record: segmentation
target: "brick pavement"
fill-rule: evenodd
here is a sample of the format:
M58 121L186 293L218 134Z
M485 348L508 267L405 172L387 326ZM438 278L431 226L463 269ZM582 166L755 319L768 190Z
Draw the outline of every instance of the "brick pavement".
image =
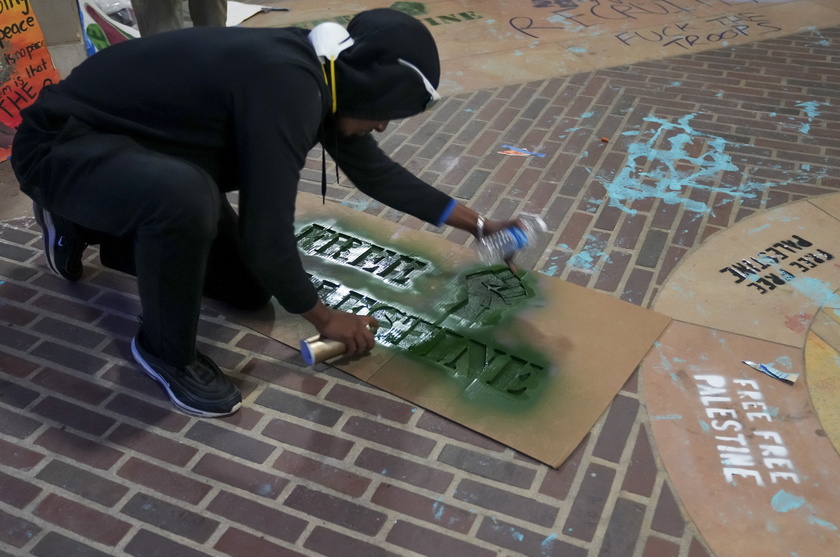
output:
M659 462L636 373L586 439L563 466L555 471L456 425L372 388L328 366L306 369L296 351L255 334L211 310L203 311L199 343L242 388L246 408L231 418L202 421L174 412L158 386L136 370L128 348L139 306L132 280L99 267L95 250L88 251L85 281L69 285L46 272L36 224L23 216L0 226L0 525L0 555L263 555L590 556L706 557L701 528L686 516ZM840 189L840 142L837 138L840 29L824 29L748 45L464 94L446 99L434 112L394 125L382 139L383 146L414 171L482 211L500 219L524 211L542 213L551 231L530 263L544 272L648 307L678 261L710 235L758 211ZM344 182L329 189L330 198L393 220L402 217L358 195ZM318 192L320 156L313 152L302 189ZM635 199L631 188L615 189L629 170L631 177L651 188ZM506 143L546 156L507 157L496 154ZM655 189L677 175L686 187L678 203L671 188ZM426 228L460 244L469 240L462 232ZM676 161L663 155L688 136Z

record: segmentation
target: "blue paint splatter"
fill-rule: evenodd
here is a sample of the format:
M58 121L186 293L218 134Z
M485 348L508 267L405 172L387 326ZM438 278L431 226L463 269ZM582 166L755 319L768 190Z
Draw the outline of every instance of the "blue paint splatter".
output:
M812 120L820 115L818 108L822 103L814 101L804 101L796 104L795 106L802 108L805 112L809 119L808 123L804 123L800 126L799 131L804 134L809 134Z
M699 420L699 423L701 428L704 432L708 432L711 429L709 424L702 420Z
M672 414L672 415L655 416L651 416L650 419L653 420L682 420L683 416L681 415Z
M623 202L653 197L658 198L669 204L682 204L689 210L701 213L711 213L711 208L702 202L685 198L685 192L691 187L746 197L756 197L755 190L764 190L769 184L748 183L740 186L710 186L703 182L717 182L718 173L741 170L725 152L727 142L724 138L698 133L689 125L695 114L688 114L679 119L677 123L651 116L644 120L660 125L647 141L631 144L628 150L628 162L612 181L602 175L610 199L610 205L634 215L636 211L623 206ZM694 142L695 138L706 140L706 152L696 157L690 156L685 148ZM677 166L687 162L698 168L691 171L678 170ZM666 150L656 146L663 138L671 146ZM648 172L641 169L645 163L652 167ZM647 185L645 180L655 185Z
M794 495L782 490L781 490L773 496L771 503L772 507L775 511L785 513L802 507L805 503L805 499Z
M558 536L555 534L551 534L544 539L540 544L541 550L541 555L547 556L551 551L554 544Z
M814 101L804 101L796 104L795 106L802 108L805 112L809 119L813 120L815 118L819 116L818 108L822 103Z
M445 506L439 501L437 501L432 505L434 512L434 516L435 520L439 521L442 517L445 510Z
M838 529L836 525L832 523L818 518L814 516L809 516L808 519L809 523L823 527L827 528L827 529L836 531Z
M827 282L811 277L803 277L799 276L792 280L788 283L800 293L810 299L812 303L818 307L822 307L826 306L835 308L840 306L840 298Z

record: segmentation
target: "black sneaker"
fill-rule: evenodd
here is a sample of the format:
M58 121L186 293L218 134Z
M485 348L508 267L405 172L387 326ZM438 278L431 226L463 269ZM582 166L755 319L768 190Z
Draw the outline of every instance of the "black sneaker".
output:
M33 210L35 218L42 230L44 245L44 249L48 265L53 272L69 281L77 281L82 277L83 271L82 256L87 245L81 238L77 231L78 227L70 221L46 211L39 204L33 203Z
M218 417L233 414L241 407L241 394L238 389L210 358L198 352L197 361L185 366L174 366L165 363L150 353L142 346L142 331L132 340L132 352L135 359L142 367L144 371L163 386L172 402L180 409L188 414L203 417Z

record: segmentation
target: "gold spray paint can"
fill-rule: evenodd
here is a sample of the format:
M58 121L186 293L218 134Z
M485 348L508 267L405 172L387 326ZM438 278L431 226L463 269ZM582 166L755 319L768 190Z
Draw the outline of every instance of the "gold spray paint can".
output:
M346 347L344 343L329 339L324 339L319 335L300 341L300 350L304 360L307 365L311 366L342 354L346 351Z

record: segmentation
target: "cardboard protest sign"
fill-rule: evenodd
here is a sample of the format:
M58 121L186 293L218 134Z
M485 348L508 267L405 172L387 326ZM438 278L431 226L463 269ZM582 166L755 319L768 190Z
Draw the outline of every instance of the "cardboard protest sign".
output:
M59 81L59 75L52 62L43 34L30 4L28 0L19 1L3 0L0 4L0 54L2 58L0 65L0 142L0 160L5 160L10 156L12 139L15 130L21 121L20 111L34 102L43 86Z

